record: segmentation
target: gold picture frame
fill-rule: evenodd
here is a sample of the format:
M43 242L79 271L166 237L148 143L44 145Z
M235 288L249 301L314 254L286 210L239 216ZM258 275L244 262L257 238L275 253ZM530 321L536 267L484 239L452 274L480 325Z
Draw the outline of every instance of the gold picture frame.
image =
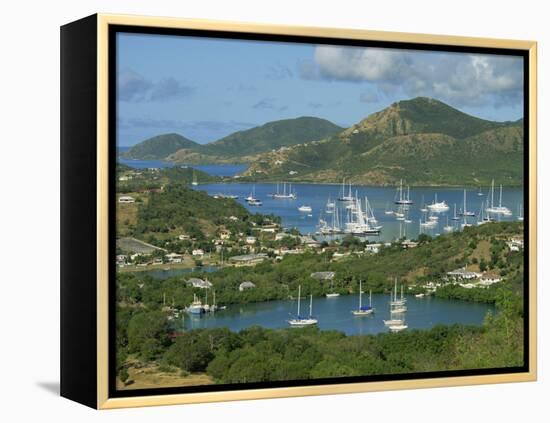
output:
M259 399L409 389L515 382L535 381L537 377L536 279L537 215L537 42L484 38L346 29L272 25L189 19L98 14L64 26L61 35L78 41L62 43L62 54L67 58L66 65L70 65L79 48L96 48L88 57L96 67L92 72L95 76L95 115L93 119L95 143L92 149L95 155L95 172L88 177L96 182L90 200L96 207L89 220L95 229L95 248L87 258L93 271L95 297L89 306L96 309L89 316L95 323L91 334L76 335L77 330L70 327L69 319L76 319L76 311L67 304L75 300L75 293L69 292L69 268L62 277L62 293L65 286L67 294L62 304L62 345L66 345L66 349L62 348L62 395L98 409ZM529 183L525 188L528 193L528 267L529 271L528 290L528 370L516 373L375 381L367 382L249 389L209 392L177 393L136 396L109 396L109 332L112 328L112 317L109 313L109 255L111 239L109 233L110 218L109 129L109 92L114 77L109 73L110 47L109 28L114 26L130 26L154 29L183 29L250 34L324 38L344 40L363 40L437 46L459 46L465 48L512 49L525 52L529 64L528 85L525 90L528 94L528 147L529 155L527 159ZM96 351L87 358L95 376L95 382L85 387L74 381L73 375L79 366L67 357L78 352L72 344L83 343L74 337L86 337L84 348L93 341ZM70 109L79 99L68 99L66 109L62 109L62 125L72 126L74 117ZM72 245L69 239L62 238L67 258ZM73 201L75 193L67 189L63 194L68 202ZM63 76L69 80L78 78L66 68ZM64 161L69 163L75 153L67 151ZM67 168L65 176L76 176L76 170ZM65 94L75 87L75 82L66 86ZM68 140L71 130L64 133ZM87 28L81 31L83 21ZM64 365L63 357L68 360Z

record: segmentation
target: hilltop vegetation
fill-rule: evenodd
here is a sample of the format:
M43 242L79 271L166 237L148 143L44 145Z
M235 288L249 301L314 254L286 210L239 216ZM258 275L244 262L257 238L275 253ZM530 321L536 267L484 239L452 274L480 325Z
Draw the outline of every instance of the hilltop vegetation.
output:
M200 145L176 133L170 133L168 134L162 134L143 141L135 145L121 155L122 157L130 159L149 160L158 160L166 158L169 155L183 148L195 148Z
M180 163L192 164L207 163L226 163L230 162L239 163L252 160L254 155L282 147L294 145L315 140L319 140L340 132L342 128L324 119L312 117L301 117L294 119L288 119L270 122L263 125L231 134L217 141L202 145L194 142L178 134L165 134L154 137L137 144L125 153L122 157L137 159L164 159Z
M291 180L307 182L339 182L345 177L353 183L371 185L393 185L403 178L411 185L459 185L489 185L493 177L507 185L519 185L523 183L523 121L511 122L493 122L470 116L434 99L418 98L395 103L336 135L320 141L297 145L289 149L259 155L245 174L251 180Z
M169 184L188 186L195 180L200 184L221 182L221 178L209 174L189 167L182 167L176 166L168 168L152 169L136 169L117 162L116 173L117 180L116 187L116 193L131 193L142 192L150 190L158 190L162 187Z
M340 127L327 120L313 117L301 117L294 119L289 119L270 122L263 125L248 130L236 132L213 143L204 145L203 152L215 155L237 156L254 154L278 148L321 139L340 132L343 128Z

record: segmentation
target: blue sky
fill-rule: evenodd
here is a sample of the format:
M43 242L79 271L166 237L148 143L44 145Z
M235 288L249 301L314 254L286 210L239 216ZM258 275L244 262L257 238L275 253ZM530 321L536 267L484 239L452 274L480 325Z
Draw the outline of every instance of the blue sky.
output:
M117 69L118 141L120 146L133 145L151 136L174 131L200 143L211 142L236 131L250 128L270 121L303 116L314 116L324 118L342 126L349 126L396 101L421 96L437 98L467 113L487 119L502 121L521 119L523 110L523 59L513 57L384 49L228 40L159 35L119 34L117 42Z

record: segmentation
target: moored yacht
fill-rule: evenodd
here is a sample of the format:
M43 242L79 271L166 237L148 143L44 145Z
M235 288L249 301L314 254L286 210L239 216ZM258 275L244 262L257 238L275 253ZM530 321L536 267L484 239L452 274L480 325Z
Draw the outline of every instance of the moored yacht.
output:
M312 295L310 295L310 300L309 317L305 318L300 316L301 286L300 284L298 291L298 297L297 314L295 318L288 320L288 323L292 326L298 327L309 326L317 324L318 320L313 317L312 312Z

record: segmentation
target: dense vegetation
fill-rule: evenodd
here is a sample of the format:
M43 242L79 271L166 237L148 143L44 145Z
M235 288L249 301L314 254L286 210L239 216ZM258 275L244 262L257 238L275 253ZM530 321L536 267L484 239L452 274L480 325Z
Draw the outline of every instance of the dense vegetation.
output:
M470 116L436 100L424 98L417 98L412 100L398 102L334 136L329 137L321 142L294 146L288 151L266 153L259 156L246 173L249 179L266 180L288 179L289 172L296 172L290 179L299 181L328 182L339 182L345 177L355 183L374 185L393 185L403 178L409 185L459 185L488 186L493 178L506 185L519 185L523 183L523 121L511 122L492 122Z
M121 163L117 163L117 178L116 189L117 193L130 193L141 192L149 190L157 190L167 184L180 185L190 185L195 179L199 184L220 182L221 178L209 174L189 167L183 167L177 166L152 170L148 169L135 169ZM127 179L120 181L121 176Z
M127 379L126 357L130 354L144 361L160 362L166 371L195 372L206 372L218 383L241 383L267 381L301 380L347 376L358 376L523 366L523 321L521 301L507 290L500 288L497 303L498 315L487 315L483 327L473 327L461 325L436 326L429 330L414 330L404 333L348 336L336 331L320 331L316 328L270 330L259 327L251 327L235 333L224 328L191 330L181 334L171 341L165 336L167 323L158 312L127 308L117 311L118 326L117 335L119 375L123 381Z
M267 217L260 215L252 215L241 205L232 199L220 198L214 198L202 191L194 190L182 184L177 186L173 184L166 186L162 192L155 192L151 193L147 203L139 207L137 223L134 231L134 235L141 238L146 238L153 241L166 238L163 234L175 234L184 233L195 239L205 239L208 235L213 237L221 226L233 232L239 232L250 233L252 224L261 224ZM271 220L277 220L274 216Z
M208 278L213 284L218 304L248 303L289 298L296 295L298 286L302 285L302 290L315 296L323 295L333 289L343 294L357 292L360 278L364 289L370 289L376 293L389 293L395 276L399 278L399 283L413 288L412 292L423 292L422 285L429 281L442 281L448 271L467 265L474 270L492 270L507 278L505 284L508 290L521 297L523 288L523 252L509 252L505 244L505 238L521 233L523 226L516 222L504 222L468 228L464 231L435 238L421 237L421 243L418 247L405 250L397 243L382 249L377 255L353 256L337 261L331 260L331 252L319 254L311 253L287 256L280 262L267 261L256 266L243 268L227 267L212 273L193 272L189 277ZM162 305L164 295L175 308L183 309L193 300L193 293L203 297L204 291L186 286L181 276L160 280L137 272L118 275L118 301L126 303L142 303L148 307L156 308ZM451 298L487 302L496 302L497 287L486 289L468 289L457 286L441 287L435 294L442 298ZM334 284L311 277L312 273L327 270L335 271ZM252 281L257 288L240 292L237 287L244 281ZM347 248L362 250L363 244L357 242Z
M120 380L130 383L128 368L137 362L156 363L164 372L205 373L217 383L242 383L260 381L305 379L434 371L460 369L520 366L523 362L523 253L509 251L505 243L507 239L522 233L523 225L519 222L502 222L468 228L463 231L434 238L420 236L418 247L405 250L398 242L382 249L378 254L359 257L355 255L336 261L331 258L333 252L341 248L353 253L363 250L365 244L353 237L348 237L339 245L327 245L327 253L307 253L296 256L287 256L280 262L270 260L251 268L225 268L209 274L189 274L187 278L156 279L138 272L117 274L117 363ZM496 316L488 315L482 328L461 325L437 326L429 330L367 336L347 336L337 331L320 331L314 328L270 330L254 326L236 333L223 329L199 329L175 334L168 318L174 309L183 309L192 301L194 293L203 298L204 290L186 285L185 280L191 277L207 277L213 283L218 305L287 298L296 294L298 283L305 292L320 296L329 289L329 283L311 277L310 273L323 270L335 270L334 288L342 293L357 292L359 279L363 280L363 288L379 292L390 292L394 276L400 277L400 282L417 290L427 281L443 282L435 294L439 297L495 303L497 308ZM147 217L146 222L166 221L175 226L193 217L213 219L218 217L217 203L207 203L200 210L194 209L195 216L188 216L190 204L204 194L181 187L173 187L151 199L152 208L144 207L144 212L154 214ZM485 289L467 289L445 282L445 272L467 264L470 269L489 270L506 277L506 281ZM244 280L252 280L257 288L239 292L238 285ZM225 211L246 218L238 209ZM173 196L186 198L186 202L180 204Z

